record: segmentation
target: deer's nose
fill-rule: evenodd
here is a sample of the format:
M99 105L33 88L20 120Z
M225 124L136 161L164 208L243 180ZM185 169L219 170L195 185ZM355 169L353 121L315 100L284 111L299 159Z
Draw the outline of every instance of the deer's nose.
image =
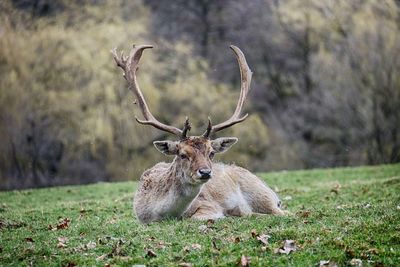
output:
M211 171L212 173L211 169L205 168L201 169L198 170L198 171L202 179L207 179L211 177Z

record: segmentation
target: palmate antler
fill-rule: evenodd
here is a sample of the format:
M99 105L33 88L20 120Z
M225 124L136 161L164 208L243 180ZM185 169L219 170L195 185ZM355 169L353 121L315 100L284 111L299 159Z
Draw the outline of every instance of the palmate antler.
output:
M232 116L227 120L223 122L213 126L212 125L210 118L208 118L208 126L206 131L202 136L209 138L213 134L224 129L244 121L248 116L247 112L244 116L240 116L243 105L250 89L250 85L252 76L252 72L249 67L242 51L238 47L231 45L230 47L234 52L238 62L240 71L241 79L241 89L239 99L235 110Z
M181 130L175 127L168 125L162 123L155 118L150 111L148 106L145 100L142 92L138 84L136 76L136 72L138 68L139 61L141 57L144 50L150 48L154 47L151 45L143 45L137 46L133 45L133 49L131 51L129 56L125 57L122 51L119 57L115 48L111 51L113 55L114 59L117 64L123 71L123 76L127 81L130 89L134 94L138 102L140 108L143 114L144 120L140 120L135 116L136 121L141 124L150 125L158 129L171 133L175 135L180 136L181 139L185 139L188 131L190 130L190 123L187 117L186 119L183 130Z
M135 117L138 123L152 126L156 128L173 134L178 136L182 139L187 139L187 133L191 128L189 121L187 117L184 126L183 130L162 123L155 118L150 111L137 82L136 73L138 68L138 64L144 50L148 48L154 48L150 45L135 46L135 44L128 57L124 57L123 51L119 57L115 48L112 51L113 57L118 66L124 71L123 75L127 81L130 89L134 94L138 102L144 118L144 120L141 120ZM208 118L208 125L207 129L203 135L203 137L208 138L213 134L243 121L247 118L248 114L240 116L244 103L250 89L252 73L246 61L244 54L238 47L231 45L230 47L235 54L239 65L241 77L241 90L238 102L235 110L232 116L228 120L213 126L212 125L210 118Z

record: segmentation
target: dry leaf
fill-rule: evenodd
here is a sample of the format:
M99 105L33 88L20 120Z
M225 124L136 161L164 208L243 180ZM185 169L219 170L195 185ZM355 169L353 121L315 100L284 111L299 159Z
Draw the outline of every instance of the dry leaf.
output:
M341 187L342 186L338 183L334 185L332 189L331 187L331 192L336 193L334 194L339 194L339 190Z
M376 248L370 248L372 249L368 249L366 252L367 254L371 254L378 255L379 254L379 250Z
M171 243L167 243L161 240L162 241L160 241L154 246L158 249L165 249L167 245L171 245Z
M240 237L235 237L234 242L235 243L239 243L240 241Z
M109 254L104 254L96 258L97 261L101 261L105 259L108 255Z
M274 251L275 253L284 254L288 254L297 250L297 247L294 240L285 240L283 246L279 248Z
M114 216L112 219L107 222L110 224L114 224L118 221L117 220Z
M183 267L192 267L192 264L190 263L182 262L184 263L179 263L178 266Z
M68 242L68 238L66 237L59 237L57 238L59 242L66 243Z
M350 261L350 265L355 266L362 266L362 261L363 260L354 258Z
M200 225L198 228L200 232L205 233L208 231L208 227L205 225Z
M94 249L96 246L96 242L91 241L87 243L86 246L87 249Z
M297 212L297 215L301 218L308 218L311 213L311 212L307 210L305 210Z
M153 251L149 249L148 251L147 249L146 255L150 257L157 257L157 254Z
M58 239L57 248L63 248L67 247L66 243L68 242L68 238L66 237L59 237L58 236L57 241Z
M113 249L111 253L112 256L118 256L120 255L122 250L122 246L124 243L125 242L121 239L119 239L113 247Z
M57 230L62 229L67 229L69 226L71 221L69 220L71 219L65 218L60 221L59 222L56 227Z
M372 205L369 203L368 203L362 208L366 209L371 207Z
M252 229L251 232L251 234L253 238L258 236L258 235L255 229Z
M337 264L336 263L329 260L321 260L319 263L319 267L337 267Z
M113 260L118 260L120 261L127 262L132 260L132 257L128 256L117 256L113 258L115 259Z
M264 234L261 235L256 237L257 239L258 240L265 245L268 245L269 244L268 241L271 236Z
M189 246L185 246L183 250L187 252L189 252L191 250L197 250L201 249L201 245L199 244L194 243L196 244L192 244Z
M242 255L241 258L240 263L241 267L246 267L250 266L250 257L248 257L244 255Z

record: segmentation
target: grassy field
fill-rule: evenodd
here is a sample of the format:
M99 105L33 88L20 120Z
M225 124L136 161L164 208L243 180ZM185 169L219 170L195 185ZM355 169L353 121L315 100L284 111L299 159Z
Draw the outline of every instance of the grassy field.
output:
M145 226L138 223L132 212L132 197L137 183L132 182L51 188L47 189L0 192L0 266L16 265L53 266L111 265L182 266L240 265L261 266L318 266L323 259L332 265L395 266L400 266L400 164L383 166L267 173L261 175L269 185L277 190L285 205L294 215L287 217L276 217L268 216L245 218L229 218L213 222L182 221L172 220ZM277 252L285 240L295 240L296 251L286 254Z

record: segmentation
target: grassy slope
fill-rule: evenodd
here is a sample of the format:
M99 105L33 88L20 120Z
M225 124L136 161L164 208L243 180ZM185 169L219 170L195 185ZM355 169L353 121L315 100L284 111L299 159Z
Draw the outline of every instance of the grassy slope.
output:
M279 188L279 194L284 199L290 196L292 200L282 200L296 216L281 218L269 216L246 218L230 218L214 222L204 233L198 227L207 223L187 220L183 221L172 220L147 226L140 225L132 215L132 197L136 184L132 182L65 187L0 193L0 265L72 265L103 265L107 264L126 265L138 264L155 265L174 265L185 262L200 266L209 265L237 265L242 255L251 257L251 265L271 265L315 266L321 260L330 260L342 265L349 265L352 258L362 259L364 265L382 264L387 265L400 265L400 165L271 173L261 174L270 186ZM293 239L300 246L299 250L288 255L276 255L273 250L280 246L285 239ZM269 245L263 251L261 242L251 236L253 228L259 234L267 234L271 236ZM49 230L49 225L55 226L63 217L72 220L67 229ZM62 248L58 247L59 237L67 237L66 245ZM184 247L196 243L202 248L185 251ZM148 249L152 250L157 256L145 254ZM339 185L338 193L331 191Z

